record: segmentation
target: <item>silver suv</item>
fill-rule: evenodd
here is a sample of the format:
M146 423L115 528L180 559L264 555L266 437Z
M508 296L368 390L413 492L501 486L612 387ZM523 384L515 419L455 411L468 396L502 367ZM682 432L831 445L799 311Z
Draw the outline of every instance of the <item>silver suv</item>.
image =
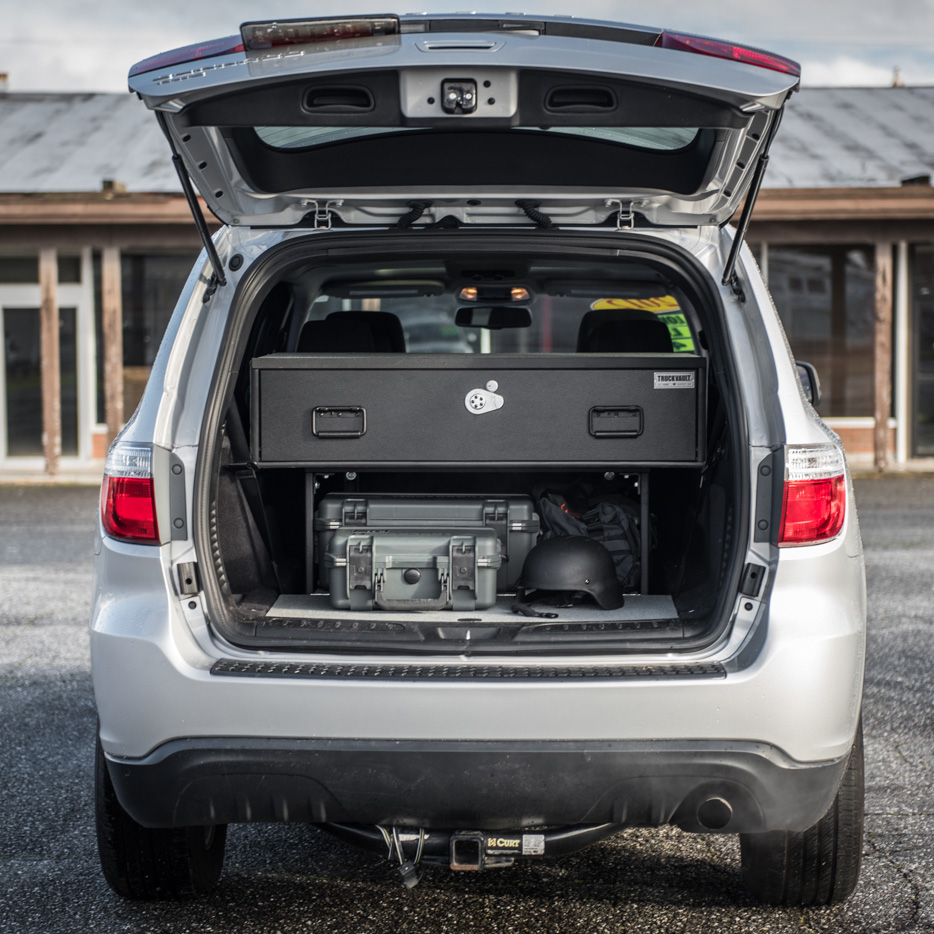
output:
M769 53L673 32L563 17L419 14L244 24L239 35L150 58L131 69L130 85L160 121L205 245L176 306L141 405L109 452L102 492L91 644L99 727L96 781L100 858L109 884L131 899L203 893L218 879L229 822L302 821L388 856L411 886L425 863L472 871L567 853L631 826L674 824L688 832L740 834L744 886L765 902L818 905L847 898L858 880L862 836L863 770L860 718L865 636L865 573L852 489L841 444L815 414L816 373L795 365L762 277L743 238L784 105L799 83L796 63ZM224 225L211 240L194 189Z

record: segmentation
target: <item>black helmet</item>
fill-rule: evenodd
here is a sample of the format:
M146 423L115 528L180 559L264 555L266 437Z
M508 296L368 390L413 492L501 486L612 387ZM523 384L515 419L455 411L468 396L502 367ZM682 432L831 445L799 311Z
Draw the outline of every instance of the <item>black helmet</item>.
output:
M590 595L601 608L608 610L623 607L624 599L621 586L617 578L613 559L606 547L596 540L583 536L559 536L544 540L532 548L526 557L517 587L521 591L555 591L582 592ZM527 599L520 593L520 601Z

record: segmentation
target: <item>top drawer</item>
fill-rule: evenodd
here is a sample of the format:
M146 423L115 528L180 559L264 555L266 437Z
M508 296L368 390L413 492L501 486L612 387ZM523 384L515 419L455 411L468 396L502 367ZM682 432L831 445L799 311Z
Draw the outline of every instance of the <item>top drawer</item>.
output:
M702 464L705 448L706 358L690 355L593 354L543 355L315 355L277 354L253 359L251 451L255 463L266 466L312 466L325 469L430 468L453 466L587 468Z

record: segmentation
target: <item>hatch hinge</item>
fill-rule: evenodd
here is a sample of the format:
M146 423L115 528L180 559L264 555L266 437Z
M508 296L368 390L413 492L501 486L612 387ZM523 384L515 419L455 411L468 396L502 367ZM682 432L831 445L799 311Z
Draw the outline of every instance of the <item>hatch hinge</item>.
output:
M314 229L319 230L330 230L332 227L332 214L333 208L342 205L343 200L327 200L323 206L316 200L308 200L302 202L302 206L313 208L313 219Z
M635 217L632 203L626 204L618 199L609 199L604 202L606 206L612 208L615 206L617 211L616 218L616 230L620 231L633 229L635 225Z

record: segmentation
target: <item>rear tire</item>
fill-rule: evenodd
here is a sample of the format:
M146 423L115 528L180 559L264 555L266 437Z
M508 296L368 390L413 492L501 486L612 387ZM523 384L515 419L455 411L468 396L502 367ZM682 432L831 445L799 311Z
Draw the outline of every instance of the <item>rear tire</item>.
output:
M121 806L116 795L100 743L98 738L95 766L96 819L98 847L102 870L107 882L116 893L129 899L144 900L178 899L205 893L215 884L221 874L226 837L226 825L161 829L147 828L136 822Z
M778 831L740 835L743 885L754 897L769 904L792 906L827 905L845 900L855 889L859 877L862 848L864 801L864 776L862 730L860 723L838 793L830 809L816 824L802 832Z

